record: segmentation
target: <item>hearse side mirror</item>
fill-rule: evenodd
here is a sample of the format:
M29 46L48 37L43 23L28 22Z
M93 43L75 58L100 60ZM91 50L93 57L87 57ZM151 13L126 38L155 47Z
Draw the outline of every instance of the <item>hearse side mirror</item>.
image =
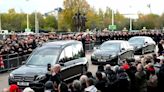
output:
M47 64L47 71L51 71L51 64Z
M64 63L60 62L59 64L62 66L64 66Z
M22 62L23 66L26 62L24 61Z
M148 43L149 42L145 42L144 45L147 45Z
M121 48L121 52L125 50L125 48Z

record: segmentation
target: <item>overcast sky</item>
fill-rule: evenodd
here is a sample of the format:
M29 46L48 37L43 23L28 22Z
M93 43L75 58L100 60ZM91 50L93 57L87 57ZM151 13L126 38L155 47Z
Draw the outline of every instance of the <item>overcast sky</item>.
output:
M133 14L137 14L138 12L146 14L150 13L150 8L149 8L146 6L150 4L152 13L161 14L164 12L164 0L87 0L89 4L93 7L95 7L98 11L98 8L102 8L104 10L107 8L105 7L109 7L115 10L117 10L123 14L131 13ZM18 12L22 11L23 12L30 13L35 11L36 10L42 13L45 13L54 9L55 8L59 7L63 7L63 0L0 0L0 12L6 12L9 10L7 9L16 8L14 9Z

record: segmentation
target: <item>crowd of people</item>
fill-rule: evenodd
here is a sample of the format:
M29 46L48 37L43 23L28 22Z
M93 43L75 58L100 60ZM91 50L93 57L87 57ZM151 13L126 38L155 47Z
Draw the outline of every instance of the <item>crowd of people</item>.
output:
M32 51L33 50L42 43L47 41L47 37L46 36L40 37L36 36L36 37L33 35L29 35L31 36L28 36L24 38L19 38L15 36L16 37L11 37L11 36L5 39L6 40L1 40L0 53L2 55L8 54L12 54L17 53L21 55L28 54L30 54Z
M82 41L82 43L86 43L85 44L93 42L97 42L100 44L105 41L110 39L113 40L128 40L130 37L135 36L149 36L153 38L156 42L156 43L161 44L160 55L159 53L160 57L155 54L140 57L139 59L127 58L122 65L118 65L112 66L108 64L104 66L105 65L98 65L96 73L93 73L89 71L87 72L78 79L73 81L73 82L68 84L63 81L62 82L62 77L60 74L61 67L58 64L54 66L50 69L51 71L50 73L46 74L46 78L40 81L45 83L45 86L44 91L47 92L164 92L164 60L163 41L160 39L163 39L163 34L161 33L147 32L129 33L125 32L117 33L106 33L103 32L101 33L88 34L80 33L63 35L65 34L58 34L34 35L30 35L23 38L17 36L13 37L11 36L2 41L1 42L0 55L17 53L21 55L28 54L30 54L36 47L41 45L45 42L53 40L70 40L70 39ZM2 92L34 92L34 89L28 87L23 90L19 89L18 85L12 84L9 88L5 88Z
M62 80L62 76L60 75L61 67L58 63L50 69L50 73L47 73L45 78L41 80L41 81L45 83L45 85L44 92L164 92L164 59L158 59L155 53L151 55L143 56L138 59L130 58L125 59L123 64L122 65L118 65L112 66L108 64L104 66L102 65L98 65L96 73L91 73L93 72L88 71L78 79L74 80L73 82L68 84L63 81ZM8 89L4 88L3 92L33 92L35 91L33 89L28 87L21 91L17 85L13 84ZM162 54L164 58L164 51Z
M1 55L8 54L18 53L18 54L22 55L31 53L36 47L44 43L45 42L52 40L77 40L81 41L85 44L95 43L96 44L100 44L104 42L104 41L111 40L127 40L131 37L136 36L149 36L153 38L156 43L159 43L160 40L164 38L163 33L155 32L98 32L94 33L91 33L93 34L87 33L79 33L61 34L50 34L34 35L30 35L23 37L22 37L18 35L11 35L5 39L0 41L0 53Z

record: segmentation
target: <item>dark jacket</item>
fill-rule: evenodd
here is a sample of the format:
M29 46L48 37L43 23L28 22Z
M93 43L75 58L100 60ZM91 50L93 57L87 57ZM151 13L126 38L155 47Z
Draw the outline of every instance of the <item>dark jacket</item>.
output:
M44 79L42 80L40 80L40 82L45 83L48 81L53 81L51 82L55 83L55 81L58 86L62 80L62 78L59 72L58 74L57 74L53 76L53 75L47 73Z
M130 84L129 76L128 75L125 71L121 70L119 70L117 74L118 82L118 92L130 92L129 88Z
M136 88L136 92L147 92L147 87L146 80L147 82L146 77L146 72L144 71L140 71L142 72L136 72L135 75L135 81L136 79L135 84Z
M164 92L164 64L163 64L160 69L158 75L158 89L161 91L159 92Z
M158 46L158 53L161 54L162 54L163 48L162 44L159 43Z
M95 85L96 88L102 92L107 92L106 89L106 82L103 80L98 80Z
M108 90L110 90L110 92L116 92L118 88L118 85L117 87L118 84L117 83L118 79L117 81L117 76L115 72L113 70L109 69L105 70L105 72L108 80L107 89Z

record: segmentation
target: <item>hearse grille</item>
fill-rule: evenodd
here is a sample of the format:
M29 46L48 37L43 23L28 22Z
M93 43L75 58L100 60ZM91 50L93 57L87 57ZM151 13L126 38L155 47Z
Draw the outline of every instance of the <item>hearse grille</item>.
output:
M32 76L21 76L15 75L14 78L15 81L24 81L29 82L34 81L34 77Z

